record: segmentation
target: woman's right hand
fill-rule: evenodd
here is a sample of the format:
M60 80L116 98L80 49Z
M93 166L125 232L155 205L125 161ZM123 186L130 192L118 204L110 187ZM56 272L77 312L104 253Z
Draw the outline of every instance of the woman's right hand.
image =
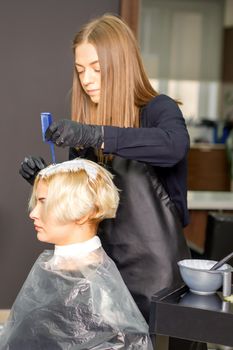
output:
M32 186L33 185L35 178L38 172L47 166L43 158L39 157L30 156L26 157L25 157L23 161L19 170L19 172L25 180L29 182Z

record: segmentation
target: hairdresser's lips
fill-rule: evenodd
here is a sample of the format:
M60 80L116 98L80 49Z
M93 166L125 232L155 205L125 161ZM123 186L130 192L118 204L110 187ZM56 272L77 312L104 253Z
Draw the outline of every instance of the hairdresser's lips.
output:
M94 89L90 90L86 90L87 94L91 96L93 96L99 94L100 90L101 89Z

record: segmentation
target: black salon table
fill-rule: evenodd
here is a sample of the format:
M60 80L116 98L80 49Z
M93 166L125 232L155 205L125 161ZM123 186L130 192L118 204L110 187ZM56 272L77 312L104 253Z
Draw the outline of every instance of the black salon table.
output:
M153 296L152 300L150 322L150 333L155 346L156 335L161 335L169 337L183 339L190 343L194 341L198 344L209 343L219 344L227 346L233 346L233 304L224 300L221 292L206 296L193 294L185 285L175 290L170 291L166 289L161 291ZM200 349L197 345L196 349ZM191 346L190 348L196 348Z

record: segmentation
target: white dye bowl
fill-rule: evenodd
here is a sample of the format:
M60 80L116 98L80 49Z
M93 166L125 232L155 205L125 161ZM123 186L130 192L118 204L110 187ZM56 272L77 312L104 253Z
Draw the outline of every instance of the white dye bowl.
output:
M180 268L180 273L185 283L193 293L204 295L212 294L216 292L223 284L223 272L227 272L232 271L232 266L225 264L217 270L209 271L210 269L217 261L210 260L192 259L186 259L178 262L179 270Z

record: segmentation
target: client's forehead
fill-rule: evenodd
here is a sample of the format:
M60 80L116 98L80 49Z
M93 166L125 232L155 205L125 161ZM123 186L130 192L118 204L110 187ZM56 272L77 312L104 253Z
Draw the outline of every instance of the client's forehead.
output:
M48 192L48 184L42 179L40 179L37 184L36 191L36 196L39 197L46 197Z

